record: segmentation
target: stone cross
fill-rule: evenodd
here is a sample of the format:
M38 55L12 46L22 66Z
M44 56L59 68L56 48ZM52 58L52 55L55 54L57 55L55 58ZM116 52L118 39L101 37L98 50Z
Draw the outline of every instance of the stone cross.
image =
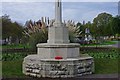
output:
M52 27L49 27L48 34L48 43L52 44L53 43L69 43L69 39L68 30L66 26L62 23L62 7L61 0L56 0L55 5L55 22L54 22Z
M61 6L61 0L56 0L55 5L55 23L60 24L62 23L62 19Z

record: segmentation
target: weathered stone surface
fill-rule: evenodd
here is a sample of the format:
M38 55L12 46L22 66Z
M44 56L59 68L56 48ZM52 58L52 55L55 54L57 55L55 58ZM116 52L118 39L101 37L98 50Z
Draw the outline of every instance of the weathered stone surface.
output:
M38 52L37 52L40 58L43 59L53 59L57 56L61 56L65 59L70 58L76 58L80 57L79 52L79 44L74 44L76 43L71 44L73 43L67 44L52 44L46 43L44 44L39 44L37 45L38 49Z
M48 34L48 43L69 43L69 36L68 38L69 34L68 36L68 30L66 26L65 28L63 24L62 26L57 26L49 27Z
M23 71L26 75L44 77L50 77L54 78L59 77L71 77L80 76L88 74L92 74L94 72L93 65L94 67L94 62L92 57L82 57L78 58L70 58L58 60L52 59L36 59L36 60L35 62L33 58L33 60L24 60L23 65ZM29 58L28 57L24 59L31 59ZM31 62L32 61L34 62Z

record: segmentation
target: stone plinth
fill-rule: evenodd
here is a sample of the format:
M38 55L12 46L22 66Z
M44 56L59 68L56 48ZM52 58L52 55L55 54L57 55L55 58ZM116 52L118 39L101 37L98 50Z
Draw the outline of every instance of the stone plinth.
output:
M31 56L26 56L28 57L24 58L23 67L23 72L24 74L36 77L49 77L54 78L61 77L65 78L66 77L75 77L84 75L91 74L94 72L94 63L93 58L88 56L84 56L77 58L70 58L58 60L54 59L41 59L37 56L39 55L29 55Z
M56 23L55 22L53 27L49 27L48 34L48 43L69 43L70 42L69 39L68 35L69 37L69 35L67 27L62 24Z
M37 47L38 51L37 49L38 52L37 52L40 59L53 59L57 56L60 56L64 58L64 59L71 58L79 58L80 56L79 49L80 45L75 43L63 44L55 43L57 44L44 43L46 44L38 44Z

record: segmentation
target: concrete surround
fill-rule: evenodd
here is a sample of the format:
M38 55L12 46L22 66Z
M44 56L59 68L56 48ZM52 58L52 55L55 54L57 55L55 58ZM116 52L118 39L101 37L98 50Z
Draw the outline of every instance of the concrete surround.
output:
M36 77L49 77L53 78L60 77L73 77L80 76L84 75L91 74L94 72L94 62L93 58L88 55L84 55L80 54L79 49L80 45L76 43L68 43L70 42L69 39L68 30L66 26L62 23L61 2L61 0L56 0L55 5L55 22L53 26L51 27L49 27L48 34L48 39L47 43L41 44L37 44L37 54L35 55L28 55L28 56L24 58L23 65L23 73L26 75L28 75ZM56 56L60 56L64 59L55 59Z

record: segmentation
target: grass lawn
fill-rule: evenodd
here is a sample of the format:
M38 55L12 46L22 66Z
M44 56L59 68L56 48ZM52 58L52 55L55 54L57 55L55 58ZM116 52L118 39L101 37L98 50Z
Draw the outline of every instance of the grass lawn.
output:
M103 45L110 45L115 44L119 41L105 41L105 42L101 44Z
M118 59L95 59L95 74L107 74L118 73ZM22 72L22 61L3 61L2 66L3 74L2 72L3 77L25 77L25 76Z
M120 64L118 64L118 63L118 59L95 59L95 73L98 74L109 74L118 73L118 65L120 66Z
M22 72L22 61L3 61L2 64L2 76L5 77L23 77L24 75Z

